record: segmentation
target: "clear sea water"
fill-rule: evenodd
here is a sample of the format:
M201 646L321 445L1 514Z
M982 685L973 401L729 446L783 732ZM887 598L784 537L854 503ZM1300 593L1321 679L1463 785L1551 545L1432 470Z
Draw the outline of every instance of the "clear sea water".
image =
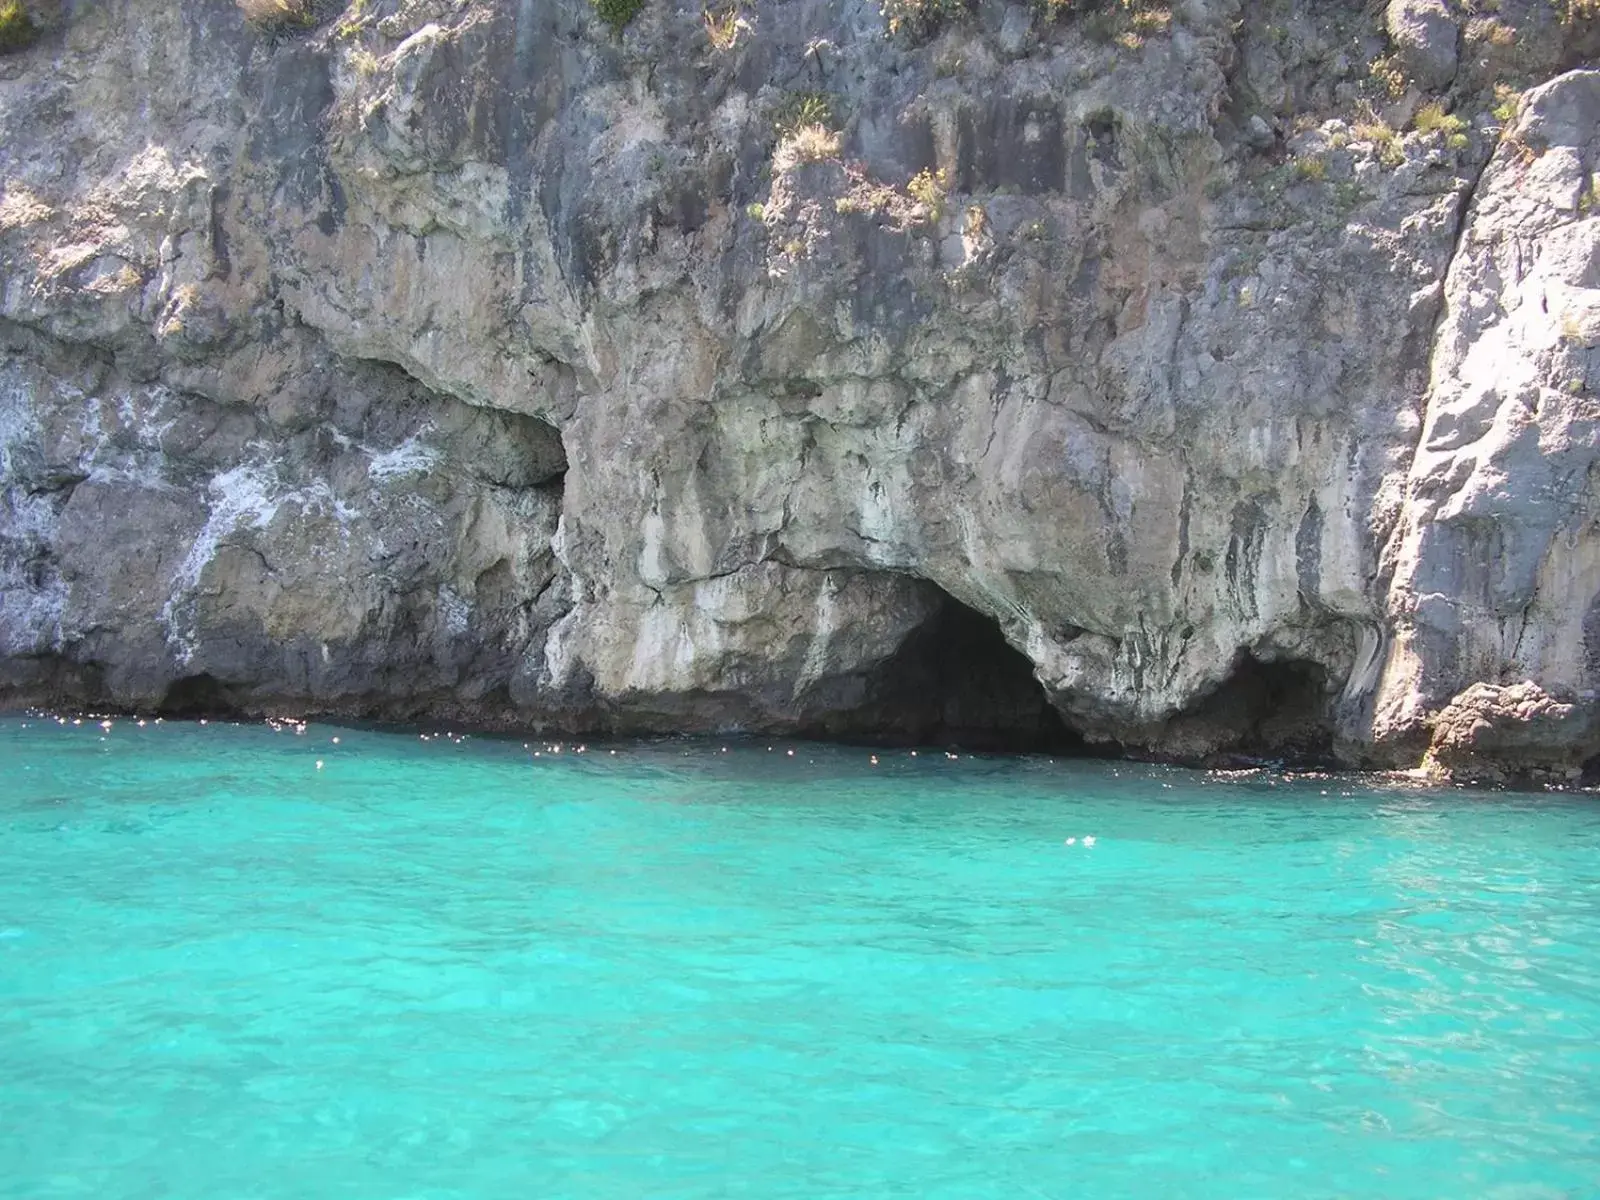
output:
M1349 779L1230 778L1146 766L974 758L796 745L681 743L552 751L518 742L333 728L0 719L0 1196L128 1198L869 1197L1600 1197L1600 801L1592 797L1410 791Z

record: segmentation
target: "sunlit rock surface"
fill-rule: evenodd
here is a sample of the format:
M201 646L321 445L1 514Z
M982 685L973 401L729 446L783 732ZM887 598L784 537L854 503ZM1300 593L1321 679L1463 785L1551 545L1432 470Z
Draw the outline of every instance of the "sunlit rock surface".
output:
M1137 28L1101 12L1050 23L1037 8L986 1L940 34L893 38L870 1L754 3L716 31L696 5L651 2L616 36L583 0L366 0L294 32L251 29L230 0L40 3L42 40L0 65L0 693L7 700L199 711L307 711L589 731L755 730L1123 750L1192 760L1281 755L1412 766L1459 692L1526 682L1576 715L1525 741L1449 735L1435 760L1465 774L1515 742L1510 777L1570 772L1596 752L1600 572L1593 482L1600 333L1600 74L1580 68L1600 37L1544 0L1505 0L1492 28L1450 3L1147 2Z

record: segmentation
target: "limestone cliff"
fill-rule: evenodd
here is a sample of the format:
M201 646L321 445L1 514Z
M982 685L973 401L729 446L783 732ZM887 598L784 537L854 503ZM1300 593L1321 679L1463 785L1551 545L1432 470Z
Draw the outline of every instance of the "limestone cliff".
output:
M29 41L0 64L0 702L413 718L582 731L753 730L1102 746L1200 761L1219 754L1326 754L1345 762L1567 779L1600 749L1600 406L1600 71L1600 19L1588 0L1103 0L1096 2L805 0L607 3L579 0L34 1Z

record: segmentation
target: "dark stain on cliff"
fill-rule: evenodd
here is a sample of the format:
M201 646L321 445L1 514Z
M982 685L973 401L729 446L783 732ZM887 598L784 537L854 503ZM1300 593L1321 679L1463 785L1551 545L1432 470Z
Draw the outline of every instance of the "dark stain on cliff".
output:
M230 275L232 270L227 229L227 216L231 193L229 186L224 183L212 187L208 194L209 216L209 235L210 247L215 263L215 272L218 277L225 279Z
M930 120L924 115L908 119L897 129L896 147L899 161L907 169L908 176L922 170L932 169L937 163L937 153Z
M1310 500L1296 532L1296 560L1299 594L1304 603L1315 604L1321 590L1321 547L1324 525L1323 513L1314 495Z
M902 232L885 228L868 216L857 215L845 225L853 243L849 253L863 266L858 285L850 291L852 320L859 326L878 330L894 344L903 344L934 312L934 300L918 290L911 251L912 239Z
M324 138L326 115L334 100L328 60L309 46L290 43L277 49L266 62L256 89L261 100L250 131L249 152L254 162L280 164L279 184L288 203L311 212L322 212L328 203L328 171Z
M958 115L956 189L971 192L1012 186L1025 194L1039 194L1061 190L1065 181L1066 161L1063 117L1054 100L999 96L981 108L966 107Z
M1129 561L1129 551L1126 537L1115 527L1108 526L1109 531L1107 536L1106 551L1108 568L1112 576L1122 577L1128 575Z
M664 224L675 227L686 233L693 233L705 225L710 209L710 196L726 190L727 178L725 174L720 178L676 180L664 187L656 203L656 212Z
M1088 116L1083 124L1081 136L1086 162L1098 164L1104 169L1113 171L1121 170L1123 165L1120 152L1118 119L1112 110L1100 110Z
M1233 510L1229 540L1224 559L1224 571L1230 592L1242 613L1252 616L1257 614L1255 589L1262 548L1269 524L1266 512L1259 498L1251 497L1236 504Z
M1186 469L1180 504L1179 517L1177 554L1171 570L1171 579L1174 587L1178 587L1185 561L1188 557L1190 549L1190 528L1192 501L1189 474Z
M1585 682L1590 687L1600 687L1600 594L1589 601L1582 623Z
M316 221L319 231L325 236L332 236L343 223L347 210L347 200L343 189L336 176L329 171L325 179L327 198L327 205L319 214Z
M104 707L108 691L103 665L95 662L79 662L62 653L0 657L0 710L37 706L47 708Z

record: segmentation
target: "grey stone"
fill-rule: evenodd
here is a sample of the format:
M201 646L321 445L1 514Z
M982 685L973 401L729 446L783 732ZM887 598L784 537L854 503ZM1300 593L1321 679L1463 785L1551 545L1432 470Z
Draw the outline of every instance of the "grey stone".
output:
M1457 72L1460 27L1444 0L1389 0L1385 13L1386 27L1402 66L1411 80L1423 89L1436 90L1448 86Z

